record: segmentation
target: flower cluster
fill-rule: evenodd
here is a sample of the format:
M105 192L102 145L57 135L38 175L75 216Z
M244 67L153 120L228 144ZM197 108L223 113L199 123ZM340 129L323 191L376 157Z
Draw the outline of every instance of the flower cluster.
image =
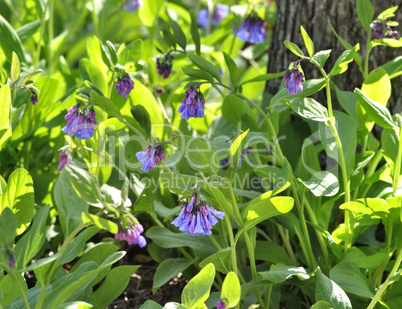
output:
M142 4L142 0L126 0L125 4L123 4L123 9L124 9L129 12L134 12L140 8Z
M168 78L170 75L172 71L172 65L174 57L172 57L169 53L165 55L162 61L161 62L161 57L157 57L156 62L157 66L157 71L160 76L163 76L164 79Z
M252 146L249 147L243 150L239 160L238 167L241 167L242 165L242 157L245 155L249 154L253 148ZM220 164L223 170L227 170L227 169L229 166L229 158L225 158L220 160Z
M181 113L181 118L187 120L190 118L204 118L204 112L205 100L203 95L200 90L198 85L194 84L188 89L184 98L178 110L179 113Z
M225 214L223 212L215 210L211 205L207 203L202 201L198 201L197 194L195 191L192 196L188 204L186 200L181 206L181 211L179 215L172 223L174 225L179 228L180 231L185 232L193 236L200 236L211 235L212 226L213 226L219 221L215 218L223 219Z
M65 133L69 134L70 136L74 136L80 139L87 139L93 137L93 132L97 123L95 117L95 112L92 106L88 107L87 105L80 107L80 103L78 103L71 108L70 108L66 116L65 115L65 120L67 120L66 126L61 130Z
M59 160L58 171L61 172L65 165L71 161L72 161L72 158L70 154L71 152L71 148L68 147L67 149L64 149L60 152L59 156Z
M123 95L121 96L125 99L127 99L128 94L134 89L134 83L128 75L124 75L126 76L120 76L117 81L115 86L118 95Z
M225 297L224 299L220 299L220 300L216 302L216 308L219 309L225 309L227 308L226 304L227 300Z
M141 170L145 172L149 172L149 170L154 170L156 164L160 162L164 159L165 155L165 150L163 144L158 144L156 145L151 145L147 146L147 150L145 151L141 151L136 153L136 156L139 161L143 163Z
M245 42L250 42L248 43L256 44L263 43L266 38L267 38L267 34L265 30L265 23L262 19L257 16L248 16L242 23L236 35L240 39ZM237 28L236 26L233 31L236 32Z
M142 225L138 223L138 224L135 225L131 224L127 227L126 231L120 231L116 234L115 234L114 238L126 241L129 245L138 244L141 248L146 247L147 243L145 239L142 235L140 235L144 230Z
M392 31L392 29L384 22L376 22L372 24L371 24L374 34L375 35L377 39L381 39L388 38L396 39L396 35L398 34L398 31Z
M297 92L301 92L303 91L303 87L301 84L304 78L304 76L299 70L297 67L295 67L291 69L286 71L283 77L284 77L285 81L285 85L287 89L289 94L297 94Z
M229 7L226 5L218 3L215 8L212 15L212 23L215 27L219 25L222 20L229 14ZM207 8L199 11L197 18L197 22L202 28L206 29L208 26L208 22L209 16Z

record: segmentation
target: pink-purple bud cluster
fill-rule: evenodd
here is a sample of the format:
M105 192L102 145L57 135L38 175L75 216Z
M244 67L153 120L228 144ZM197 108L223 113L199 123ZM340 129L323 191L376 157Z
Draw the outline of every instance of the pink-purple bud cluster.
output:
M58 171L61 172L65 165L71 161L72 161L72 158L70 154L71 150L69 147L68 149L64 150L61 151L59 155L59 160Z
M245 42L248 42L254 44L258 44L263 43L266 38L267 38L267 34L265 30L265 23L262 19L257 16L252 16L254 17L248 16L242 23L236 35L240 39ZM237 28L236 26L233 31L236 32Z
M205 100L203 95L199 88L199 86L193 85L186 92L186 94L178 110L179 113L181 113L181 118L187 120L190 118L204 118L204 112Z
M384 22L377 22L373 24L372 25L373 32L377 39L381 39L388 38L396 39L396 35L398 34L398 31L392 31L392 29Z
M61 130L65 133L69 134L70 136L74 136L80 139L87 139L93 137L93 132L97 123L95 118L96 114L92 106L90 107L86 106L80 107L80 103L78 103L71 108L70 108L66 116L65 115L65 120L67 120L66 126Z
M170 54L166 54L163 58L163 60L161 60L161 57L157 57L156 60L156 66L158 74L164 78L165 79L169 77L172 71L172 67L174 56L173 58Z
M143 151L137 152L136 156L139 161L143 163L141 170L145 172L149 172L149 170L154 170L157 163L161 162L164 159L165 155L165 150L163 145L148 145L146 151Z
M298 68L293 68L291 69L286 71L283 77L284 77L285 81L285 85L287 89L289 94L293 94L294 95L298 93L296 92L301 92L303 91L303 87L301 84L304 78L304 75L300 72Z
M122 95L122 96L125 100L129 94L134 88L134 83L127 74L125 77L119 77L117 82L116 83L115 87L118 95Z
M216 308L219 309L225 309L227 308L225 302L226 298L224 301L224 299L220 299L216 304Z
M138 223L139 224L133 225L129 225L125 231L120 231L116 234L114 236L115 239L118 239L126 241L129 245L138 244L141 248L146 247L147 243L145 239L142 235L140 235L144 230L142 225Z
M189 203L186 200L181 206L181 211L179 215L172 223L174 225L179 228L180 231L185 232L193 236L203 236L212 234L212 227L219 221L215 218L223 219L225 213L215 210L210 204L198 200L197 193L193 193Z

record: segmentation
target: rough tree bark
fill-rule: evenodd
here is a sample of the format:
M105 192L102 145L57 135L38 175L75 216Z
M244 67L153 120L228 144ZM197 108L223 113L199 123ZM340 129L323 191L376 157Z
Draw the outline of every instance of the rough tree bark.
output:
M356 0L277 0L277 20L272 32L271 45L269 51L268 73L286 70L291 62L298 59L283 44L284 39L293 42L299 46L304 46L300 30L301 25L305 28L314 42L316 51L327 49L332 49L331 55L324 68L327 72L333 65L338 57L345 49L333 34L329 26L329 20L340 37L352 44L360 43L360 52L364 54L366 39L366 34L359 21L356 10ZM352 90L362 84L363 77L354 61L346 73L334 77L333 81L343 90ZM373 49L370 55L370 70L393 59L394 57L402 55L402 49L379 46ZM402 111L402 99L401 95L402 81L402 76L392 79L393 93L388 106L393 113ZM374 17L391 6L400 5L393 20L399 21L402 25L402 0L386 1L373 0L374 12ZM302 66L307 79L318 78L320 73L314 65L304 61ZM266 92L274 94L278 91L281 79L267 81ZM325 102L325 97L318 96L319 101ZM394 28L401 33L401 25ZM303 52L307 53L303 47Z

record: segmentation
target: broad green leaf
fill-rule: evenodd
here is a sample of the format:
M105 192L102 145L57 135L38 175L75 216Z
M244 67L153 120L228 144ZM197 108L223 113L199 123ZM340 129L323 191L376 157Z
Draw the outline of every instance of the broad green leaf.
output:
M31 264L27 267L23 269L24 273L26 271L30 271L47 266L48 265L58 259L61 255L60 253L56 253L56 254L46 257L42 258Z
M338 309L352 309L351 303L346 293L333 281L326 276L321 272L320 268L317 268L316 273L316 284L315 295L316 301L324 301L328 302L331 306L331 308Z
M326 61L329 57L331 52L331 50L323 50L318 52L314 55L313 55L312 59L316 61L321 67L323 67Z
M232 252L233 249L234 250L233 246L228 248L222 249L219 251L211 255L200 262L200 267L203 267L210 263L214 264L216 270L224 274L228 273L230 270L230 260Z
M186 233L175 233L165 228L154 226L149 229L146 233L146 236L152 239L156 244L162 248L172 248L183 247L187 246L193 249L200 257L204 258L211 255L216 252L212 247L209 240L205 238L191 236Z
M248 130L243 133L237 137L231 145L228 151L229 164L229 168L230 166L232 172L235 173L238 168L240 159L241 159L242 154L245 147L244 147L249 130Z
M116 252L119 248L115 245L108 243L101 243L94 246L81 255L80 256L79 260L75 262L73 266L70 270L70 272L75 272L78 268L78 267L86 262L91 261L95 262L99 265L103 263L108 257ZM84 236L84 248L85 246L85 242L91 237L93 232L88 229L83 232ZM99 231L99 229L95 229L94 231Z
M141 39L137 39L132 42L128 45L120 52L118 56L119 60L119 64L126 66L130 64L134 64L138 62L141 58L143 53L143 42Z
M0 214L0 230L2 238L0 240L0 248L11 248L14 241L15 235L16 237L18 223L17 218L10 208L6 207L7 208L4 208Z
M64 170L63 170L55 183L53 191L53 195L59 218L61 229L63 233L64 237L66 237L73 231L75 227L82 223L81 214L83 212L88 212L88 206L85 200L82 200L77 194L71 184L69 180L68 173Z
M118 57L117 52L113 43L107 40L106 43L107 48L109 52L109 53L112 63L113 66L117 64L118 62Z
M226 276L222 285L221 295L221 299L226 299L227 301L227 307L230 308L235 307L239 302L240 301L241 289L239 280L237 276L234 272L229 272Z
M229 70L230 76L231 81L233 86L235 90L238 88L239 75L237 66L235 62L227 53L223 52L224 58L227 66Z
M146 135L146 137L149 137L151 133L151 126L152 126L149 114L145 107L141 105L136 105L131 108L131 112L134 118L135 118L142 128L144 128Z
M45 241L46 237L46 220L47 220L50 207L48 205L43 207L35 214L32 225L30 229L17 243L14 249L16 257L16 261L15 265L16 269L20 269L26 266L37 254L41 249Z
M402 40L400 39L398 40L389 38L385 38L380 40L375 40L371 41L371 43L372 47L377 46L387 46L391 47L398 48L402 47Z
M310 37L303 27L302 25L301 28L300 26L302 36L305 44L305 46L309 54L311 60L312 56L313 58L314 52L314 45Z
M377 252L371 255L366 255L363 251L356 247L350 247L346 255L343 259L343 261L351 261L355 263L362 269L368 269L372 271L376 271L387 259L387 255L386 252Z
M42 69L38 69L24 76L21 82L21 85L25 85L28 86L34 84L39 77L39 73L40 75L43 71Z
M270 80L276 78L283 77L284 73L285 72L280 72L276 73L269 73L263 74L251 79L244 81L241 82L240 85L246 85L244 84L250 83L264 81Z
M140 266L123 265L113 268L108 274L100 287L96 289L96 291L88 295L88 297L92 305L96 308L105 308L111 304L118 296L122 294L130 281L131 276Z
M306 181L301 180L304 186L306 186L314 195L318 197L323 196L333 196L338 193L339 189L339 182L336 176L331 173L327 171L319 171L314 173L310 179Z
M88 235L92 234L89 232L91 228L88 228L80 233L79 235L75 237L73 241L69 244L66 251L64 251L57 263L60 265L70 262L73 260L85 250L85 246L86 242L88 239ZM76 262L73 267L78 266ZM100 230L96 228L96 232ZM91 227L94 228L95 230L95 227Z
M12 54L11 69L11 78L14 83L15 83L19 80L20 76L20 63L17 55L14 51Z
M206 80L212 82L214 81L214 77L209 73L205 71L191 68L187 67L183 67L181 68L184 73L185 74L197 80Z
M291 42L285 40L284 43L285 46L293 53L297 56L301 58L303 58L305 57L303 53L297 45Z
M322 105L313 99L311 98L295 98L288 100L284 99L283 102L286 104L294 111L300 116L306 119L315 121L324 122L330 119L329 117L328 110Z
M18 286L17 284L11 275L7 274L0 282L0 292L2 296L0 300L0 306L3 307L9 306L12 302L20 297L21 297L19 286L20 286L25 293L28 289L27 284L23 277L19 275L16 276L16 277L18 281Z
M390 79L392 79L398 76L402 75L402 56L400 56L393 59L381 66L379 67L384 69L388 75Z
M182 29L181 28L175 21L171 20L171 25L173 32L174 38L177 44L184 50L186 49L187 42L186 37Z
M394 169L395 163L397 159L399 145L399 141L398 130L392 129L384 129L381 138L381 142L382 146L381 149L385 159L392 169ZM402 116L399 114L395 114L393 117L394 122L400 129L402 126Z
M198 28L197 18L193 10L190 10L191 24L190 32L192 36L193 41L195 46L197 55L201 55L201 47L200 36Z
M379 125L385 128L391 128L396 127L392 120L391 114L388 109L384 106L372 100L367 96L359 89L355 87L355 93L357 96L359 102L364 109L371 118Z
M143 25L147 27L154 27L155 25L155 20L157 19L159 12L164 6L164 0L155 0L151 1L144 1L139 10L139 14L138 14Z
M399 6L394 6L385 10L378 15L377 19L383 20L381 19L386 19L396 16L393 14L397 11L398 7Z
M358 0L356 1L357 11L358 17L363 27L366 31L371 31L370 27L370 23L372 22L374 14L374 10L370 0Z
M154 275L152 289L154 294L160 287L166 283L171 279L175 277L180 273L184 271L191 265L195 262L185 258L168 258L163 261L159 265Z
M7 81L8 77L8 74L6 70L0 65L0 86L4 85Z
M20 38L14 29L2 15L0 15L0 45L4 52L6 57L9 59L12 57L12 53L15 52L19 59L25 64L25 57L23 44L21 42Z
M99 89L103 94L107 94L108 88L107 82L104 75L98 65L88 59L84 58L80 60L79 65L80 72L83 80L87 80L89 81Z
M355 201L351 201L343 204L338 207L341 209L345 209L349 210L355 214L370 214L377 213L375 214L382 213L384 215L388 213L388 207L386 201L382 199L378 198L362 198L364 199L359 199Z
M189 309L197 309L201 305L208 299L210 292L211 287L215 276L215 269L213 264L207 264L198 274L192 278L184 288L181 297L181 302L183 306Z
M11 96L10 87L7 85L3 85L0 89L0 101L2 105L2 111L0 114L0 150L4 148L8 139L12 136L11 119L10 110L11 112Z
M202 70L203 70L211 74L214 78L220 82L222 82L222 79L220 73L216 67L210 62L206 60L202 57L194 54L188 54L188 56L191 62L196 66Z
M366 298L370 298L374 297L374 290L367 279L363 276L358 267L355 263L350 261L345 261L347 262L342 262L334 266L330 271L330 278L334 281L347 292Z
M255 173L260 176L264 186L264 180L267 180L270 184L270 190L264 193L253 199L249 202L249 206L262 201L269 198L282 192L288 188L290 184L290 180L292 176L292 169L289 163L285 157L281 168L274 166L270 166L262 167L254 169Z
M315 303L315 304L311 306L311 309L330 309L334 308L327 302L322 300Z
M150 300L148 300L142 305L141 305L140 309L162 309L163 307L159 304L154 301Z
M31 308L34 308L37 302L38 297L42 287L41 286L38 286L31 288L25 292L26 297ZM26 308L21 296L12 302L12 303L8 309L24 309ZM46 290L46 293L49 293L51 289L51 286L49 285Z
M285 249L279 244L275 242L261 241L257 239L255 249L255 259L257 260L266 261L273 264L277 264L282 263L286 265L294 265L294 263L289 257Z
M64 167L63 171L66 171L72 186L75 190L78 196L85 201L94 206L99 207L103 206L101 202L102 199L97 177L85 170L73 164L69 164Z
M255 117L251 108L247 105L245 101L234 95L227 95L224 99L222 106L222 116L229 121L235 126L237 127L238 123L241 122L241 128L245 131L250 128L251 129L255 128L258 129L257 122L255 121ZM242 121L245 114L248 115L250 120L246 123Z
M271 266L269 271L261 272L257 274L261 275L264 280L268 280L276 284L285 282L285 281L294 276L298 278L303 281L309 279L310 275L307 274L306 270L302 267L298 267L290 266L279 263L280 264L272 265Z
M344 51L335 63L329 75L333 76L336 75L344 73L347 69L350 62L353 61L355 53L360 49L359 44L356 44L354 47L348 50Z
M87 213L83 212L82 215L82 220L84 224L89 225L93 224L94 225L101 229L107 230L108 231L113 234L117 234L118 232L118 228L117 224L113 222L103 218Z
M269 199L262 199L259 201L254 203L250 203L242 212L242 216L244 220L244 224L239 230L236 235L235 240L239 239L240 235L245 231L253 227L259 223L272 217L287 213L293 208L294 202L293 198L289 197L274 197Z
M28 172L22 168L18 168L9 177L6 189L0 199L0 212L2 212L4 208L9 207L16 216L18 221L17 235L20 235L30 224L34 214L34 195L33 182L32 178Z
M93 37L89 37L86 41L86 49L88 56L91 61L92 62L97 65L97 67L104 73L102 74L107 74L108 66L109 64L105 63L104 58L103 60L102 46L102 42L95 36L91 36Z

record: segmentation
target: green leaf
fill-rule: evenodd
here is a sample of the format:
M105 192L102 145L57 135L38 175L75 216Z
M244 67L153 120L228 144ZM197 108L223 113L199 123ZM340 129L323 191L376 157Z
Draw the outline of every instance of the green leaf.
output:
M61 229L63 233L64 237L66 237L73 231L75 227L82 223L81 214L83 212L88 212L88 206L85 200L82 200L77 194L71 184L69 180L68 174L64 169L61 174L58 178L54 186L53 195L59 218Z
M377 19L381 20L390 18L396 16L393 14L397 11L398 7L399 6L394 6L392 7L387 9L382 12L378 15Z
M184 288L181 297L181 302L183 306L189 309L196 309L205 302L208 298L210 293L210 289L212 285L215 275L215 269L213 264L207 264L198 274L192 278Z
M319 301L313 305L312 304L311 309L332 309L332 306L327 302L322 300L320 301Z
M338 264L333 267L330 271L330 275L331 279L337 283L341 287L346 291L364 298L370 298L374 297L374 290L367 279L363 276L358 267L354 262L349 261L345 261Z
M118 56L119 60L119 64L123 66L127 66L128 65L137 63L141 58L143 53L143 42L141 39L137 39L132 42L128 45L120 52Z
M240 235L245 231L253 227L259 223L272 217L287 213L293 208L294 202L293 198L289 197L274 197L270 198L262 199L257 202L250 202L248 206L242 211L242 216L244 220L244 224L239 230L236 235L235 240L239 239Z
M284 99L283 101L294 111L300 116L306 119L320 122L324 122L330 119L327 108L322 105L318 102L311 98L296 98L298 97L288 100Z
M184 73L185 74L197 80L205 80L213 82L214 81L214 77L209 73L205 71L191 68L187 67L183 67L181 68Z
M238 83L239 75L237 66L235 62L227 53L223 52L224 58L229 70L231 81L233 86L235 90L238 88Z
M310 60L313 57L314 53L314 45L310 37L303 27L303 26L300 27L301 31L301 32L305 45L310 57Z
M108 274L101 286L94 292L88 295L88 297L91 303L96 308L105 308L109 305L122 294L130 281L131 275L135 273L140 266L134 266L124 265L113 268Z
M21 85L25 85L28 86L35 83L35 82L39 77L38 73L39 74L40 74L44 71L41 69L39 69L34 71L30 73L29 73L22 79L21 84ZM36 76L35 77L35 78L32 77Z
M117 224L113 222L103 218L99 217L98 216L83 212L82 215L82 220L84 224L89 225L93 224L94 225L101 229L103 229L108 231L113 234L117 234L118 232L118 228Z
M0 282L0 289L2 296L0 300L0 306L9 306L12 302L20 297L21 297L19 287L21 287L25 293L28 289L27 284L23 277L24 276L17 275L16 278L18 281L18 286L14 279L11 275L7 274Z
M19 59L24 63L26 62L25 57L23 45L17 33L4 17L0 14L0 45L4 52L5 56L9 59L12 57L12 53L15 52Z
M344 73L347 69L350 62L353 61L355 53L360 49L359 44L356 44L353 48L345 51L340 56L335 63L329 75L332 76Z
M73 164L69 164L64 167L63 171L65 171L68 173L68 177L70 181L72 186L75 190L78 196L90 204L97 207L102 207L102 199L97 177L85 170Z
M139 10L139 14L138 15L143 25L147 27L154 27L155 25L155 20L157 19L159 12L164 6L164 0L155 0L151 1L144 1Z
M141 105L131 106L131 112L134 118L135 118L142 128L144 128L146 135L146 137L149 137L151 133L151 120L148 112L145 108L145 107Z
M285 72L280 72L276 73L270 73L262 74L256 77L249 80L244 81L240 83L241 86L246 84L249 83L263 81L265 81L281 77L283 77L284 73Z
M180 273L184 271L191 265L194 263L194 260L190 260L185 258L169 258L161 262L155 273L153 281L152 290L154 294L160 287L166 283L171 279L175 277Z
M320 268L317 268L316 273L316 284L315 295L316 301L324 301L328 302L331 306L331 308L338 309L352 309L351 303L348 297L344 291L333 281L326 276L321 272Z
M174 38L177 44L184 50L186 49L187 42L186 37L182 29L181 28L175 21L171 20L171 25L173 32Z
M271 266L269 271L261 272L257 274L261 275L264 280L268 280L276 284L285 282L285 281L294 276L298 278L303 281L308 279L311 277L307 274L306 270L302 267L298 267L290 266L279 263L280 264L272 265Z
M106 43L107 49L108 47L109 54L111 58L112 64L113 66L117 64L118 62L118 57L117 52L113 43L107 40Z
M390 79L392 79L398 76L402 75L402 56L400 56L395 58L381 66L378 68L383 68L386 72L388 75Z
M246 138L248 134L249 130L247 130L236 138L231 145L228 151L229 164L229 168L230 166L232 172L235 173L238 168L240 159L241 159L242 154L245 147Z
M11 78L14 83L15 83L19 80L20 76L20 65L18 57L16 53L14 51L12 54L11 71Z
M197 18L193 10L190 10L191 24L190 32L192 36L195 46L197 55L201 56L201 46L199 30L197 29L199 29L197 21Z
M8 139L12 136L11 121L11 117L10 113L11 109L11 94L10 87L7 85L3 85L0 89L0 102L2 102L2 111L0 114L0 150L4 148Z
M84 58L80 60L79 65L80 72L83 80L87 80L89 81L97 87L103 94L107 93L108 89L108 86L104 75L100 67L89 59Z
M358 0L356 1L357 11L358 17L363 27L366 31L371 31L370 26L370 24L373 19L374 14L374 10L370 0Z
M8 77L8 74L6 70L0 65L0 86L4 85L7 81Z
M398 48L402 47L402 41L400 38L399 40L390 38L386 38L378 40L373 40L371 43L372 47L377 46L387 46L395 48Z
M233 246L228 248L222 249L206 258L199 263L200 267L203 267L210 263L214 264L216 270L224 274L230 272L230 260L232 252L233 249L234 250Z
M331 50L324 50L316 53L312 58L314 60L322 67L323 67L326 61L329 57L331 52Z
M297 56L301 58L303 58L305 57L304 54L297 45L289 41L286 41L285 39L284 44L292 53L293 53Z
M229 272L226 276L222 285L221 295L221 299L226 299L227 301L227 307L230 308L235 307L239 302L240 301L241 289L239 280L237 276L234 272Z
M56 307L55 309L88 309L93 308L93 305L82 301L73 301L75 302L70 302L61 304L61 305Z
M250 128L252 130L258 131L258 126L255 117L251 108L247 105L245 101L234 95L227 95L224 99L222 106L222 116L229 121L237 128L239 122L241 123L241 127L244 131ZM248 122L243 121L244 119L244 115L248 115Z
M338 193L339 189L339 182L336 176L331 173L327 171L319 171L314 173L310 179L306 181L300 180L314 195L318 197L323 196L333 196Z
M16 258L16 261L15 265L16 269L20 269L26 266L37 254L41 250L46 238L46 220L47 220L50 207L47 205L43 207L35 214L32 225L28 233L24 234L22 238L18 241L14 249Z
M217 68L210 62L206 60L202 57L197 55L192 54L188 54L188 56L191 62L196 66L202 70L203 70L209 73L216 79L220 82L222 82L222 79L220 74Z
M371 118L379 125L385 128L392 128L397 126L393 122L391 115L388 109L384 106L372 100L367 96L359 89L355 87L355 93L357 96L359 102L364 109Z
M10 208L6 207L8 208L3 209L3 210L0 215L0 230L2 238L0 240L0 248L4 247L2 248L12 247L13 242L17 232L17 227L18 223L17 218Z
M0 214L8 206L16 216L18 221L17 235L20 235L30 224L33 217L34 211L34 195L33 182L32 178L28 172L22 168L18 168L10 175L6 189L1 197L0 202Z

